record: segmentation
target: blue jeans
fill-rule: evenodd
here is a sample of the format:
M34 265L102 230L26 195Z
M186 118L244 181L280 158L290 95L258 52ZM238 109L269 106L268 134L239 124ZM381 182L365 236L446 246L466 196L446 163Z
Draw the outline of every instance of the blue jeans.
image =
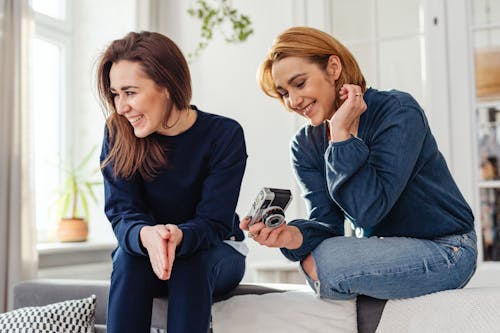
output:
M225 294L237 286L243 277L245 269L245 257L224 242L219 245L206 251L201 251L189 257L177 258L174 263L170 280L164 281L157 278L153 271L148 257L130 255L118 247L113 256L113 267L109 297L107 323L107 332L112 333L150 333L153 297L168 296L168 314L164 314L167 322L167 332L186 333L207 333L209 328L213 295Z
M350 299L360 295L366 295L380 299L409 298L444 290L462 288L470 279L476 270L477 254L476 235L474 231L463 235L453 235L430 240L399 237L374 237L366 238L344 237L335 237L324 240L313 250L312 255L315 262L319 281L314 281L306 274L306 279L318 296L335 299Z

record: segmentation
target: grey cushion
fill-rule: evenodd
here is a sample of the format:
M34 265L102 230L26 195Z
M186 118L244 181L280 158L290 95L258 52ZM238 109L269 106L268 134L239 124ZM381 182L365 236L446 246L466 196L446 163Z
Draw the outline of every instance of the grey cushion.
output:
M0 314L0 332L7 333L41 332L52 333L64 333L68 332L83 333L89 333L94 332L95 314L95 296L80 299L68 300L54 303L43 306L36 306L24 307L4 313Z
M14 309L29 306L41 306L72 299L79 299L88 297L92 295L96 295L96 309L95 320L96 324L106 325L106 313L108 297L109 282L98 280L75 280L53 279L44 279L42 280L36 280L26 281L19 284L14 288Z

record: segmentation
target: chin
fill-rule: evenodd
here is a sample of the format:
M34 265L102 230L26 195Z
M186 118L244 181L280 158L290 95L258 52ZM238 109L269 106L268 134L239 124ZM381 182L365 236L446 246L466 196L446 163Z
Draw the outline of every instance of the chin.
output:
M138 130L134 129L134 135L138 138L143 138L147 137L150 133L149 133L146 131L141 130L137 129Z
M322 123L323 125L324 120L310 119L309 120L310 125L316 127L321 125Z

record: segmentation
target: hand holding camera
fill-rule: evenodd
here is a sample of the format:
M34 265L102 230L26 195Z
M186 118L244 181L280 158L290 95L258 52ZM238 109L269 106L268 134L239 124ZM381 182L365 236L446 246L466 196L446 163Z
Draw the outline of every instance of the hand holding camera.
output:
M289 190L263 187L265 188L260 190L247 215L251 217L248 226L261 221L269 228L274 228L278 227L285 222L285 210L288 206L292 198L291 191Z
M252 205L247 217L240 222L240 228L249 231L249 237L254 239L259 244L270 247L279 247L294 249L301 246L303 239L301 232L296 226L290 226L285 223L285 216L284 212L292 198L291 192L287 190L271 188L263 188L258 194Z

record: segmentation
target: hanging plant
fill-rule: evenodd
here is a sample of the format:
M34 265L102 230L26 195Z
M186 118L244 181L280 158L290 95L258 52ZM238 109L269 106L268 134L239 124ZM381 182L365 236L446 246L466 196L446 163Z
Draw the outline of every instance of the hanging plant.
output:
M246 15L240 14L237 10L233 8L231 0L218 0L214 1L206 0L196 0L192 6L188 10L189 15L201 21L201 30L200 39L194 51L188 54L188 61L191 62L197 58L200 54L208 45L213 38L216 31L222 33L226 42L231 43L237 43L246 41L249 36L253 33L252 24L250 18Z

